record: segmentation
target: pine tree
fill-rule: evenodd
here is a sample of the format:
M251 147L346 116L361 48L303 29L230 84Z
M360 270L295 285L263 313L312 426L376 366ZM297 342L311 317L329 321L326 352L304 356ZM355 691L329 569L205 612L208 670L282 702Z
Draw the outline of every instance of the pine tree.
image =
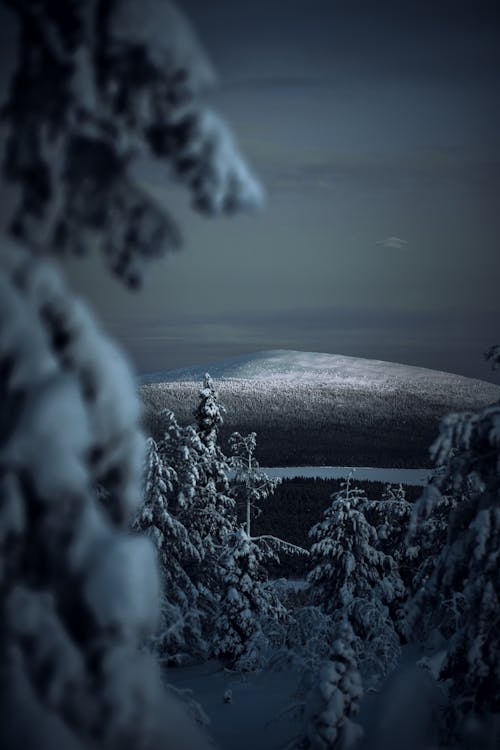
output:
M217 393L210 375L206 372L204 380L203 387L200 391L200 401L194 412L197 431L203 443L209 448L213 448L217 445L218 431L223 423L223 413L225 410L219 402Z
M234 472L234 477L231 483L233 491L239 503L245 507L245 524L247 536L251 536L251 514L259 511L259 504L270 496L281 481L281 479L268 477L261 469L255 456L256 444L256 433L252 432L243 437L239 432L235 432L229 437L229 442L231 454L230 465Z
M403 595L403 587L393 558L378 549L378 539L375 529L368 522L364 513L367 502L363 491L356 487L351 487L351 481L348 477L342 484L340 491L333 496L333 501L324 513L323 521L315 525L309 533L313 541L311 552L311 561L313 568L308 578L315 589L317 598L328 611L333 612L339 607L347 607L357 598L378 598L385 604L389 604Z
M186 572L186 568L201 563L200 553L192 543L185 527L170 512L168 506L168 495L172 490L176 477L172 468L164 466L154 440L149 437L147 444L145 486L143 503L132 525L134 529L146 534L151 538L157 550L162 588L161 620L157 633L152 640L155 648L166 661L178 663L191 656L200 656L206 652L206 645L203 641L198 589Z
M426 578L410 603L410 622L425 620L428 611L440 613L441 617L438 623L447 639L446 653L441 670L441 678L447 680L451 703L450 730L452 734L465 731L465 717L472 715L481 721L500 711L500 595L500 512L498 503L500 495L500 404L495 404L476 413L451 414L442 421L439 436L431 450L436 463L444 468L416 505L409 534L421 534L422 524L443 501L443 494L454 493L454 503L448 504L447 535L441 550L437 549Z
M223 587L218 616L215 625L213 643L213 654L232 664L237 664L245 656L262 631L262 625L267 620L276 620L284 615L284 610L269 588L263 587L264 572L262 564L262 553L258 546L254 544L243 529L239 529L228 539L219 562ZM251 658L244 661L246 666L251 665Z
M158 582L152 544L127 530L139 500L143 443L139 425L140 416L134 381L120 353L99 330L84 304L76 300L44 255L99 249L113 273L133 287L141 283L145 262L180 244L176 223L144 190L134 168L144 154L163 160L189 189L196 209L213 215L259 204L262 194L223 123L195 99L212 77L211 68L184 18L167 2L152 0L139 4L131 0L53 2L49 0L6 0L19 23L17 63L3 113L6 138L2 168L16 205L9 219L9 239L3 236L0 263L0 394L2 522L0 528L0 714L3 749L110 748L155 750L207 746L177 703L165 695L158 669L137 647L155 628L158 610Z
M140 495L142 443L135 384L122 357L99 331L86 308L68 291L56 269L23 253L17 246L9 254L4 241L0 263L0 391L3 444L0 474L2 497L0 536L0 715L3 748L112 748L205 747L178 705L165 696L158 671L146 654L140 653L137 646L155 630L158 616L159 590L154 553L149 540L128 534L128 525Z
M369 502L366 511L366 515L371 524L375 527L378 541L376 546L384 553L391 556L396 564L400 576L406 588L411 586L418 564L420 548L416 545L407 543L407 529L413 506L407 500L403 485L386 484L384 488L381 500Z
M141 282L146 261L177 248L180 243L180 232L173 218L146 193L132 166L145 154L164 163L191 192L193 207L205 214L217 215L260 204L262 191L241 157L225 124L212 112L196 103L198 94L215 80L213 69L185 19L170 2L151 0L140 11L134 0L112 0L104 6L84 0L58 6L48 0L34 13L30 0L7 0L7 4L18 16L22 29L22 56L13 79L5 111L8 128L4 165L5 176L19 187L20 197L10 225L13 234L37 250L84 253L97 246L112 271L133 287Z
M332 644L330 658L321 665L318 675L316 685L311 695L307 715L307 731L305 747L309 750L349 750L363 735L361 727L352 721L352 717L358 713L361 699L363 695L362 681L357 666L354 644L356 639L348 621L344 620L339 623L336 640Z
M316 600L326 611L334 616L343 613L348 615L357 639L358 661L365 677L375 683L395 666L399 653L399 640L391 619L391 611L404 596L405 589L394 560L378 548L378 540L376 532L365 516L367 501L362 490L352 486L349 476L342 484L340 491L333 496L333 502L324 513L323 521L314 526L309 533L314 541L311 550L311 562L313 567L308 577Z
M218 556L220 547L225 537L234 530L236 521L235 510L235 502L230 493L229 478L230 466L218 443L218 431L223 422L224 407L220 403L212 379L207 372L200 394L200 400L195 413L195 430L200 442L197 446L198 474L197 490L195 494L193 508L200 537L203 541L208 556L212 559Z
M193 542L200 553L205 575L213 575L211 569L220 553L220 548L225 536L234 530L235 520L234 499L230 496L228 475L229 471L227 460L216 443L206 444L192 425L181 427L177 422L174 415L170 414L168 418L168 426L159 448L163 463L175 471L176 479L172 491L174 512L177 518L184 524Z

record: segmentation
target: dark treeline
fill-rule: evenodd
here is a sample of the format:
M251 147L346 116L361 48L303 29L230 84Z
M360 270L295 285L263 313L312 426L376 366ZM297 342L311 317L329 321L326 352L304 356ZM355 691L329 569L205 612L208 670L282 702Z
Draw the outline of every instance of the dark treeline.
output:
M310 529L321 517L326 508L330 505L332 495L341 489L341 479L329 479L297 477L285 480L278 486L270 499L260 506L260 513L253 522L254 535L271 534L301 547L310 548L311 540L308 535ZM303 575L307 566L304 559L286 556L281 553L280 565L274 566L271 572L276 575L288 576ZM356 480L356 485L362 489L370 500L380 500L386 483ZM423 488L416 486L405 486L406 498L413 503L421 494Z
M322 413L302 412L289 408L284 402L280 408L272 411L258 404L249 412L237 405L228 406L220 433L220 442L224 450L231 434L236 431L242 434L254 431L258 434L257 458L262 466L335 465L406 467L407 468L429 466L429 446L438 435L439 415L426 409L419 410L417 404L411 410L385 415L367 408L364 412L331 409ZM145 431L156 439L162 438L165 428L165 419L157 402L147 399L144 417ZM191 420L191 413L174 410L181 424L188 424Z
M440 419L450 412L483 407L498 398L498 389L491 385L478 388L469 384L475 381L455 381L451 375L448 386L433 382L431 375L427 381L389 388L377 388L359 385L339 387L334 381L315 385L263 380L217 380L217 387L221 402L225 406L224 423L219 433L219 442L224 451L227 447L227 439L235 431L245 434L256 432L258 436L257 458L262 466L326 465L410 467L430 466L429 447L438 436ZM164 409L172 410L182 426L191 422L199 385L193 381L145 385L139 389L144 406L145 433L159 440L166 430Z

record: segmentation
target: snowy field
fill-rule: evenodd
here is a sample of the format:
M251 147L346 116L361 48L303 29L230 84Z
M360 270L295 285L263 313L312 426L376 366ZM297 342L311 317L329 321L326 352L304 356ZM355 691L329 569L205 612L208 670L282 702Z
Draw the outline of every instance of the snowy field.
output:
M213 660L200 665L173 668L166 671L166 679L178 689L187 691L201 706L208 720L208 730L215 743L216 750L284 750L302 728L293 707L301 699L296 696L300 678L297 670L265 671L253 673L240 673L223 670L219 662ZM402 656L398 666L379 691L369 691L363 696L357 721L364 729L364 736L356 750L420 750L431 747L436 739L433 712L444 698L425 670L416 664L423 654L421 648L414 645L403 648ZM224 703L224 694L231 691L232 703Z
M290 479L298 477L330 479L336 479L346 477L352 473L353 479L386 483L419 486L425 485L431 472L429 468L415 469L381 468L373 467L343 467L321 466L299 466L297 467L267 467L262 469L269 477L279 477L283 479Z
M218 662L213 660L200 665L167 669L166 679L178 689L192 691L192 697L200 704L210 721L208 730L216 745L217 750L277 750L284 747L298 732L300 724L285 710L297 700L295 696L299 678L297 672L289 670L279 672L267 671L255 673L237 673L224 670ZM224 703L225 691L231 691L232 703Z

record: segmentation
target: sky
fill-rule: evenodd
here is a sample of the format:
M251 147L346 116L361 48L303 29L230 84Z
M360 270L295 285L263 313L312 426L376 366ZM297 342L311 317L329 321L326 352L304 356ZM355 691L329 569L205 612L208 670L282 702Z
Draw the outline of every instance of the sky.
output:
M185 235L183 251L154 265L144 290L133 295L102 271L99 258L70 262L66 270L75 289L90 301L104 325L120 342L139 373L199 364L265 349L289 349L327 352L396 361L496 380L481 356L487 347L500 341L500 99L500 12L492 1L408 2L342 0L183 0L177 4L191 20L219 74L219 84L206 99L226 118L267 192L266 210L257 215L213 220L196 216L189 208L189 196L168 181L164 171L149 169L144 178L149 188L177 218Z

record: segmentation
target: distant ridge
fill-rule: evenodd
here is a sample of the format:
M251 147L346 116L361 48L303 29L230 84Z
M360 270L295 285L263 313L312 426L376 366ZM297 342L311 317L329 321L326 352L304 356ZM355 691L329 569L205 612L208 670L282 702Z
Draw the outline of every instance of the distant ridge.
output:
M479 409L500 399L500 387L491 383L445 372L395 363L330 354L281 350L271 350L212 363L143 376L140 380L140 393L145 405L145 426L148 433L159 437L166 426L161 410L172 409L181 423L190 423L204 374L208 371L214 379L226 412L222 436L223 441L233 431L258 433L258 459L266 466L324 465L398 467L424 467L430 465L429 447L437 436L440 419L449 412Z
M449 378L480 383L486 387L490 386L493 393L500 393L500 388L493 384L442 371L385 361L368 359L327 353L305 352L292 350L267 350L201 365L197 365L140 375L137 382L141 385L170 382L192 382L201 381L207 372L215 379L245 379L280 378L308 380L331 379L346 381L358 380L367 383L385 382L394 378L426 380L431 372L433 381L449 382Z

